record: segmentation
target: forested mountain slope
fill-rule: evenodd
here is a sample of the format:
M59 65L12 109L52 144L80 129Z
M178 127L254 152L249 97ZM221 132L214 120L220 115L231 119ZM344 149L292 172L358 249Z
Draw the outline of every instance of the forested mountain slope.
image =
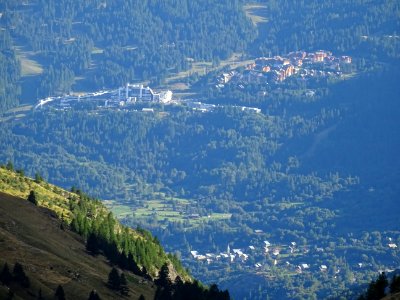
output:
M346 53L369 59L390 60L399 58L400 40L398 34L398 29L400 25L400 6L398 2L389 0L381 1L347 0L339 2L332 0L324 1L312 0L308 1L296 0L257 0L258 8L253 11L266 19L263 23L259 24L259 33L251 53L268 55L270 52L274 55L295 50L329 49L335 52Z
M37 98L71 91L76 79L78 89L97 89L105 87L114 87L136 80L160 83L167 75L187 68L192 60L201 60L216 61L227 58L235 51L243 51L255 35L250 21L246 18L240 1L221 1L209 0L200 2L184 0L152 1L24 1L0 2L1 19L0 24L5 30L0 34L5 37L12 36L11 51L15 51L16 46L22 47L21 51L29 52L31 58L41 64L44 69L43 73L37 76L37 87L30 90L31 97ZM18 86L17 80L13 80L10 84Z
M121 225L100 202L90 198L78 190L68 192L45 182L37 175L35 180L25 177L22 171L14 172L10 165L0 167L0 243L1 263L9 265L16 263L23 264L27 273L21 281L15 272L12 278L2 266L0 280L6 287L0 289L0 295L6 295L7 289L22 299L35 299L40 295L46 298L52 296L59 285L63 287L68 298L79 299L87 299L91 291L97 291L103 299L127 298L136 299L143 295L148 299L165 299L169 294L170 299L183 299L190 295L195 299L229 299L228 292L220 292L215 286L210 291L191 278L175 256L166 254L157 240L148 232L141 229L133 230ZM109 275L113 266L117 266L128 280L122 289L122 278L120 287L114 287Z

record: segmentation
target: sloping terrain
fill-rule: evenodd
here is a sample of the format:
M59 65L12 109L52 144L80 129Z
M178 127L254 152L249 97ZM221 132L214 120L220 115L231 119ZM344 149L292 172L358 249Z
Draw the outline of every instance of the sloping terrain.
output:
M87 299L92 289L96 290L103 299L114 299L122 296L107 288L107 280L111 267L106 258L101 255L94 257L86 252L83 238L67 229L62 229L61 222L53 211L36 206L23 199L0 192L0 257L1 269L6 261L12 270L15 261L21 263L31 282L31 288L25 289L15 284L10 286L17 297L24 299L35 299L40 288L44 297L49 299L53 296L58 285L63 286L67 299ZM148 299L152 299L156 288L152 283L128 272L130 295L125 299L137 299L142 294ZM4 286L0 291L0 298L4 297L7 292Z

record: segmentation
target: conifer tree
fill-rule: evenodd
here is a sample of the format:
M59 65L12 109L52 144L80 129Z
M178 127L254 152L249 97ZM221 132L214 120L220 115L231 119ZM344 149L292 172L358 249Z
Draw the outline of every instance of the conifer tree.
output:
M132 254L130 253L129 252L127 259L128 260L127 265L127 269L131 271L135 274L138 275L142 275L142 272L134 259Z
M1 281L4 285L8 285L11 282L12 278L12 276L9 268L7 263L5 263L2 270L0 274L0 283Z
M96 290L92 290L90 293L88 300L99 300L101 299Z
M37 299L39 300L43 300L44 299L42 295L42 290L43 289L39 288Z
M8 161L6 167L6 169L10 171L14 171L14 167L12 162L10 161Z
M42 182L43 180L43 179L39 173L35 173L35 182L38 183Z
M391 282L390 287L390 293L394 294L395 293L400 293L400 276L398 276L394 275Z
M65 300L65 295L63 287L60 285L58 285L58 286L55 293L55 297L59 300Z
M114 267L113 267L108 276L108 285L111 289L118 290L120 289L120 283L121 285L120 278L120 277L116 268Z
M161 268L159 272L159 277L156 281L156 284L162 287L169 287L172 283L169 277L169 270L168 265L166 262Z
M38 203L36 197L36 195L34 191L30 191L30 193L27 199L27 200L35 205L39 204Z
M13 273L14 280L20 283L23 287L28 288L30 285L30 281L28 277L26 275L21 264L17 262L16 262L14 266Z
M93 233L90 233L87 239L86 246L86 250L88 251L93 255L97 255L99 252L99 245L97 236Z
M14 298L14 294L13 290L9 289L6 300L12 300Z
M129 289L127 281L124 273L122 273L120 277L120 291L122 295L128 296L129 294Z

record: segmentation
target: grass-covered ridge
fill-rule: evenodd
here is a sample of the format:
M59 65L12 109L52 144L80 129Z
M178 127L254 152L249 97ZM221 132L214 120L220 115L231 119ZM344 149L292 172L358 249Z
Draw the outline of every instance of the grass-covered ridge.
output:
M148 232L142 229L134 230L120 224L110 211L99 201L91 198L78 190L74 189L70 192L48 183L41 180L39 175L35 180L24 176L22 171L14 172L10 166L6 167L0 167L0 191L7 194L18 197L27 199L30 192L34 191L38 205L52 210L74 231L86 238L93 236L97 237L98 241L98 251L105 252L106 256L115 255L110 252L109 248L114 247L114 252L118 252L122 257L133 258L140 270L143 271L143 275L147 275L154 278L158 275L158 272L164 264L173 265L171 277L179 276L186 281L192 281L192 279L176 258L167 254L159 243L157 239ZM119 264L120 261L113 261Z

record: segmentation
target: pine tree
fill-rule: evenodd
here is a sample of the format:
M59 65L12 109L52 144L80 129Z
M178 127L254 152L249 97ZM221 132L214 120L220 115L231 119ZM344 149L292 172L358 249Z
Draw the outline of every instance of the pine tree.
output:
M129 252L127 259L128 260L127 265L127 269L131 271L135 274L138 275L142 275L142 272L134 259L133 255L130 253Z
M168 265L166 262L161 268L159 272L159 278L154 282L156 283L158 287L156 292L155 299L164 300L168 300L172 299L172 283L169 276L169 270Z
M122 273L120 277L120 291L122 295L128 296L129 294L129 289L127 281L124 273Z
M39 204L38 203L36 197L36 195L34 191L30 191L30 193L27 199L27 200L35 205Z
M395 293L400 293L400 276L398 276L394 275L391 282L390 287L390 293L394 294Z
M8 285L11 282L12 278L12 276L9 268L7 263L5 263L2 270L0 274L0 283L1 281L4 285Z
M86 246L86 250L88 251L93 255L97 255L99 252L99 245L98 238L94 233L90 233L87 239Z
M35 173L35 182L38 183L42 182L43 180L43 179L39 173Z
M16 262L14 266L13 272L13 276L15 281L20 283L23 287L28 288L30 285L30 281L28 277L26 275L21 264L17 262Z
M63 287L60 285L58 285L58 286L55 293L55 297L59 300L65 300L65 295Z
M44 299L42 295L42 290L43 289L39 288L38 295L37 299L39 300L43 300Z
M167 287L171 286L172 283L169 277L169 270L168 265L166 262L161 268L159 272L159 278L155 281L157 285L161 286L162 287Z
M366 294L358 298L361 299L372 300L379 299L383 298L385 295L385 290L388 285L388 281L385 272L381 273L376 281L372 281L369 286L367 291Z
M12 300L14 297L14 292L10 289L9 289L6 300Z
M120 289L120 283L121 285L120 278L120 277L116 268L114 267L113 267L108 276L108 285L111 289L118 290Z
M88 300L99 300L101 299L96 290L92 290L90 293Z
M14 171L14 167L12 162L10 161L8 161L6 167L6 169L10 171Z

